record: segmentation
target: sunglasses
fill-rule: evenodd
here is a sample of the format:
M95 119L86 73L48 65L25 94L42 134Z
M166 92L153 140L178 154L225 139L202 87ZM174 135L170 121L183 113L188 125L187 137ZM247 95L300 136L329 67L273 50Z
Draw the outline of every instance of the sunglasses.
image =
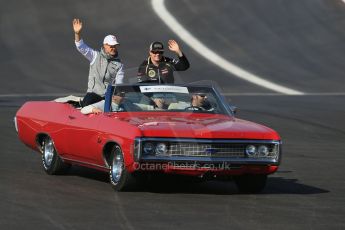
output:
M107 44L109 48L115 49L116 47L116 45L109 45Z
M152 54L163 54L165 52L161 51L151 51Z
M113 95L115 96L125 97L125 92L118 92Z

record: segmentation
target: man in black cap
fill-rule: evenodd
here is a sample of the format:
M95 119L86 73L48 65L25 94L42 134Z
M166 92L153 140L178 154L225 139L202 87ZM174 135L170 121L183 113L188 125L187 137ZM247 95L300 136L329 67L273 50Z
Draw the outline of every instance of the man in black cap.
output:
M190 107L186 107L189 109L187 110L192 110L213 111L214 109L211 104L208 100L207 97L207 93L202 91L198 92L196 92L192 93L191 102L191 103Z
M190 65L188 60L181 50L178 44L175 40L168 40L168 46L169 50L176 53L178 57L177 59L172 59L168 57L163 56L164 52L164 47L162 43L158 41L151 43L149 50L149 57L139 66L137 78L139 83L157 83L161 84L174 83L174 78L173 71L183 71L188 69Z

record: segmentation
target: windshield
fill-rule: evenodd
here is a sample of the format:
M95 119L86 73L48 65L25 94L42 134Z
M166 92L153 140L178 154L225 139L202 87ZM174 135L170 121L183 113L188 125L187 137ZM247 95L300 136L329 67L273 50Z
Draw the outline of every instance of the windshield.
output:
M222 103L222 99L215 89L207 86L175 85L160 85L138 84L136 85L118 85L114 88L112 96L111 111L115 112L116 111L120 112L123 111L132 112L139 111L162 112L186 112L201 113L224 114L229 114L228 108Z

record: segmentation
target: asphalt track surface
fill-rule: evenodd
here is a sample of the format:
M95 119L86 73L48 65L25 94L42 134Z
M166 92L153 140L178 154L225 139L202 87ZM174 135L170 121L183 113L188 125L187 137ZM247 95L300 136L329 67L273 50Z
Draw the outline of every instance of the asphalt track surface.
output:
M151 191L144 188L129 192L116 193L110 188L106 174L80 167L73 167L69 174L61 176L48 176L43 172L39 155L25 146L17 139L12 120L17 109L27 100L49 100L59 95L84 93L87 81L88 63L74 49L71 21L75 16L84 19L83 37L92 46L97 47L106 33L116 33L121 43L120 53L127 68L135 67L145 58L149 43L154 40L166 41L170 38L176 38L175 34L163 24L153 12L149 1L134 0L126 1L0 1L0 76L1 151L0 172L0 229L211 229L345 229L345 182L344 178L345 152L345 77L345 3L339 0L271 0L211 1L202 0L184 1L167 1L166 6L185 28L218 54L245 69L271 81L308 94L303 96L293 96L281 95L239 79L213 65L180 41L180 45L190 60L192 66L189 71L180 74L180 80L187 82L209 79L216 80L232 103L239 107L238 117L258 122L272 127L281 134L284 144L283 160L279 171L269 177L268 184L261 195L240 195L232 182L211 182L178 186L162 191Z

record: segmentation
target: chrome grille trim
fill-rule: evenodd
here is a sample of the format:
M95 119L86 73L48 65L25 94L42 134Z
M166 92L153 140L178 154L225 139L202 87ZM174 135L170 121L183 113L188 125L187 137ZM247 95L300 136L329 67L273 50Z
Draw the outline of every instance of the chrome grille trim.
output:
M144 155L140 150L140 159L145 160L152 160L156 158L157 160L182 158L186 159L190 158L207 159L213 161L217 161L223 159L241 161L261 161L265 159L270 162L278 162L280 159L281 145L281 141L271 140L247 140L239 139L241 140L215 139L217 140L205 139L161 138L137 138L141 141L137 140L141 145L146 142L163 142L169 144L169 150L166 154ZM269 155L266 157L247 157L245 153L245 149L248 144L259 145L264 144L269 146Z
M195 143L171 143L169 147L170 147L168 153L165 155L174 156L180 156L203 157L244 157L244 145L238 146L240 145L234 144L226 144L218 143L220 144L214 143L216 144Z

